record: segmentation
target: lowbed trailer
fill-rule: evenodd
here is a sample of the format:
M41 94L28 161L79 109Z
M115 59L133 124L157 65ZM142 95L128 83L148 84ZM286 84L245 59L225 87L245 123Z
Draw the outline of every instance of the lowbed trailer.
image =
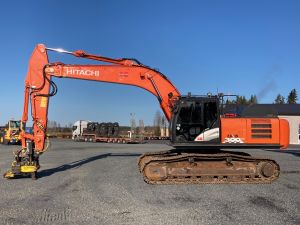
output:
M97 136L94 134L85 134L81 136L76 137L78 138L74 140L77 141L94 142L115 143L124 144L134 144L143 143L143 141L137 139L125 137L101 137Z

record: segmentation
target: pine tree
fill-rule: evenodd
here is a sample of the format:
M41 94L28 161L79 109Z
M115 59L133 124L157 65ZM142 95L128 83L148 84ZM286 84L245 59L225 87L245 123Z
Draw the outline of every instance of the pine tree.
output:
M274 102L274 104L285 104L285 100L284 96L283 96L280 94L278 94Z
M297 93L296 89L292 89L288 96L288 104L296 104L297 102L295 101L299 100L297 98Z
M258 103L256 95L251 95L250 100L247 102L250 104L257 104Z
M248 102L245 96L237 96L236 100L236 104L247 104Z

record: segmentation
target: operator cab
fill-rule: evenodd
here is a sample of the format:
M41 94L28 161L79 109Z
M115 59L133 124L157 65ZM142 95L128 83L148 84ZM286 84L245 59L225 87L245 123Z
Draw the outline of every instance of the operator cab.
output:
M210 143L220 143L219 132L220 115L219 108L219 96L189 96L184 96L179 99L174 108L173 115L171 119L170 127L171 135L171 139L173 143L200 142L199 144Z

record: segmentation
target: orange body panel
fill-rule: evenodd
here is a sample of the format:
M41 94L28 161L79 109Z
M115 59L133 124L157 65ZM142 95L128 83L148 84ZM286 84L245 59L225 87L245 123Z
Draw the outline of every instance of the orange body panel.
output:
M283 119L275 118L221 118L221 125L220 123L221 131L221 143L234 143L257 144L276 144L280 145L283 149L288 147L289 141L289 125L287 121Z
M289 137L290 139L290 133L289 122L287 120L283 119L279 119L280 131L280 143L282 147L282 149L284 149L288 148L288 146L290 142Z

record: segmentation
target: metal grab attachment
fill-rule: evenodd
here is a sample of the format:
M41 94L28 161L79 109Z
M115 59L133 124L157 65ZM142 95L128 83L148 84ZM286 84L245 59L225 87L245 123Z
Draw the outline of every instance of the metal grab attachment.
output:
M39 163L39 155L35 154L33 146L34 146L33 142L30 140L26 140L26 149L22 149L15 154L15 159L12 163L11 168L12 169L8 171L2 176L5 178L14 178L17 176L26 176L30 175L33 180L37 179L37 170L40 168Z

